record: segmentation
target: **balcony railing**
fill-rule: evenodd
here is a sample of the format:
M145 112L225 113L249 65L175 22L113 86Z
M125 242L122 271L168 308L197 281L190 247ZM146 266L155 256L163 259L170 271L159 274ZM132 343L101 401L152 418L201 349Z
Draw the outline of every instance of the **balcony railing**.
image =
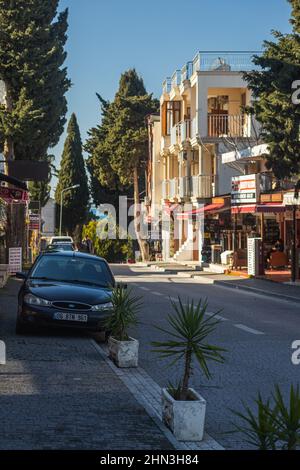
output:
M163 180L162 185L162 198L164 199L168 199L169 197L169 180Z
M193 63L192 61L189 61L182 67L181 72L181 81L188 80L192 76L193 72Z
M213 196L214 190L213 179L214 177L210 175L199 175L195 176L191 176L191 191L190 193L191 197L198 198L209 198Z
M239 137L243 137L247 136L248 132L247 123L248 125L248 116L244 114L237 115L217 114L208 114L208 137L220 137L224 136Z
M181 70L176 70L173 74L171 80L171 87L174 88L180 85L181 81Z
M207 52L201 51L196 54L193 60L193 73L200 71L210 71L227 72L231 71L240 72L253 70L258 68L253 62L253 55L261 55L261 52L257 51L243 51L231 52L225 51Z
M171 89L171 78L169 77L165 79L163 83L163 93L168 93L166 94L170 93Z
M164 135L166 136L162 136L161 141L161 152L163 152L169 148L170 144L170 136L168 135Z
M176 198L178 195L178 178L174 178L170 180L169 181L169 197L172 198Z
M183 143L188 139L191 137L191 120L185 120L178 123L174 126L171 129L171 145L179 145Z

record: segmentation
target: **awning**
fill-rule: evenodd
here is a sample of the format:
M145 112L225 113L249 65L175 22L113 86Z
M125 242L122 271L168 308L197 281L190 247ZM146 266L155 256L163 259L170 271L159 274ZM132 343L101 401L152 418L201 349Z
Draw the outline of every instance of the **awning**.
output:
M229 209L229 207L225 207L225 203L212 203L214 204L209 204L193 210L184 212L178 212L175 217L179 220L185 220L194 215L200 214L203 213L214 213Z
M264 157L269 153L268 144L261 144L252 147L248 147L239 151L237 150L221 154L222 164L226 164L238 161L240 162L244 161L245 162L256 160L258 160Z
M279 203L269 202L261 204L248 204L250 205L245 204L238 206L234 206L230 209L232 214L247 213L281 213L285 211L286 209L284 205Z

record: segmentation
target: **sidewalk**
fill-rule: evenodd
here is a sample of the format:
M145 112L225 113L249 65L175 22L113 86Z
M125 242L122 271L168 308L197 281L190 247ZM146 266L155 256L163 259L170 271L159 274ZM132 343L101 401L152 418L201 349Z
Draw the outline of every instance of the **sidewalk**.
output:
M96 350L90 337L80 335L49 333L15 337L14 330L16 307L16 294L20 283L11 279L0 293L0 339L5 341L7 350L7 365L0 365L0 420L3 431L0 442L0 449L129 449L170 449L174 448L157 424L147 413L120 379Z
M229 288L235 289L239 289L271 297L275 297L284 300L292 301L300 303L300 286L283 284L266 279L243 278L239 278L228 275L216 275L209 278L213 284L218 285Z

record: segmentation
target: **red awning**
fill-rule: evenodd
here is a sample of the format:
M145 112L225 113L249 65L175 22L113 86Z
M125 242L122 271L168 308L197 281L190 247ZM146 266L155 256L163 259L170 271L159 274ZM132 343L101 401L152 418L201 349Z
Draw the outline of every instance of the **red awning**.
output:
M247 213L280 213L285 211L285 207L283 204L271 202L266 202L268 203L258 204L245 204L238 206L234 206L230 209L232 214Z
M209 204L193 210L185 212L179 212L176 214L176 218L182 220L182 219L187 220L190 216L202 213L213 213L218 212L222 209L224 208L226 210L230 208L225 208L225 204L223 203L212 203L214 204Z
M232 214L247 213L255 213L256 211L256 204L254 204L248 205L244 204L239 206L234 206L231 208L231 212Z

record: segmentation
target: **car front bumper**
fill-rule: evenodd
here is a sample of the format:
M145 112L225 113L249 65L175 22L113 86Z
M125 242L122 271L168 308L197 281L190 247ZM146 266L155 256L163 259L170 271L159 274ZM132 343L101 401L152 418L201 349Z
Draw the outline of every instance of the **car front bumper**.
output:
M58 312L61 313L66 313L66 311L53 308L54 307L41 307L28 305L24 303L19 309L18 314L18 320L25 325L30 325L40 327L69 328L95 331L104 330L105 328L105 322L111 313L111 309L104 310L100 312L88 311L68 311L68 313L73 313L87 315L88 317L88 322L63 320L58 320L54 318L54 314Z

